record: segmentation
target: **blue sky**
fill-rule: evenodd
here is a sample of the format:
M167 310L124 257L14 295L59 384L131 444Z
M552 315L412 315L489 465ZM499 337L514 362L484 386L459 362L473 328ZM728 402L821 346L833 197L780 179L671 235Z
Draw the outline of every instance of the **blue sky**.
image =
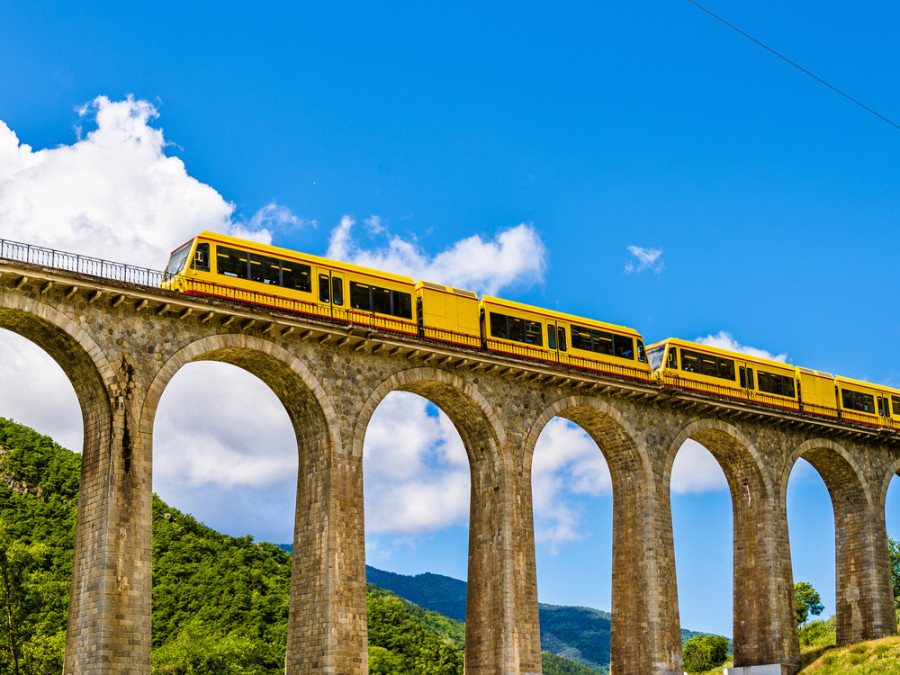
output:
M0 40L0 236L161 268L167 252L200 228L243 232L315 254L333 253L495 293L512 299L636 327L647 340L720 336L814 368L900 387L895 303L900 132L716 21L685 0L638 4L570 3L561 8L522 2L515 9L469 4L255 4L6 3ZM296 463L287 417L262 387L253 420L241 419L242 401L197 402L214 382L243 377L227 367L196 364L178 376L160 406L153 483L165 499L223 531L285 542L290 537L293 487L281 477ZM387 570L466 575L466 471L455 432L425 403L402 397L379 408L366 456L368 561ZM888 118L900 120L898 12L890 3L731 3L709 0L706 7ZM536 460L539 595L542 601L610 608L611 494L595 450L566 424L550 426ZM731 634L730 501L717 468L693 447L678 458L685 467L673 498L681 613L687 627ZM78 406L53 363L11 336L3 338L1 412L80 447ZM799 465L792 477L788 501L795 577L813 582L833 612L833 521L825 487L810 468ZM215 409L214 423L191 431L196 450L186 459L174 449L191 421ZM888 506L888 530L900 539L900 479L894 479ZM414 413L416 423L402 446L390 442L392 425ZM262 433L274 440L267 455L250 441ZM491 260L487 275L464 266L471 261ZM417 472L389 472L402 459Z

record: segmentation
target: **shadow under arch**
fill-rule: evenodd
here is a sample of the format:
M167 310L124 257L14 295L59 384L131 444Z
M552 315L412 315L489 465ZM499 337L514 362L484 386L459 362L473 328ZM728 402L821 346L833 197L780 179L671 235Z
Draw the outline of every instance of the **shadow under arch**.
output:
M116 610L110 604L108 613L97 612L98 601L108 590L100 577L106 575L106 570L98 569L96 562L109 545L108 498L115 462L111 444L116 436L111 398L126 387L121 374L87 331L68 316L46 303L26 296L0 292L0 327L15 333L30 341L47 353L61 368L72 385L82 413L83 427L82 459L66 638L64 673L76 672L80 663L89 661L91 652L108 639L106 630ZM144 629L150 634L149 592L144 599L139 579L134 579L134 593L120 593L115 599L124 603L146 601L146 612L137 617L137 633Z
M553 418L560 417L575 423L590 436L606 460L611 475L613 504L612 581L610 665L613 672L673 672L681 670L681 642L677 610L657 601L674 591L674 575L663 574L659 567L659 559L653 552L665 548L658 540L660 530L654 521L656 505L659 501L651 462L637 432L624 414L609 402L586 396L568 396L552 403L535 418L526 438L520 471L526 474L530 483L534 451L540 434Z
M790 562L785 550L787 537L786 517L773 498L775 494L772 476L764 469L765 462L752 440L738 428L719 419L703 418L690 423L673 439L666 456L663 483L666 492L670 491L672 469L676 455L685 441L691 439L701 444L713 455L725 475L731 496L733 515L733 649L735 667L774 664L799 664L799 651L796 624L793 617L793 593L790 576Z
M153 424L162 394L176 373L189 362L214 361L231 364L256 376L270 388L285 408L295 433L299 458L294 527L291 584L285 673L328 671L331 659L336 651L334 624L341 622L340 601L323 578L334 556L331 528L340 527L327 517L327 510L334 498L330 485L335 459L334 455L342 445L334 409L322 386L298 357L272 342L257 337L238 334L223 334L198 339L175 353L159 368L148 389L141 411L140 432L148 452L152 447ZM350 568L333 570L341 578L351 575ZM363 605L361 614L364 622L365 610ZM362 582L362 598L366 594Z
M354 424L352 455L361 463L366 430L378 405L392 392L409 392L427 399L447 415L458 431L468 456L471 475L465 657L466 673L495 673L512 664L518 665L514 672L537 672L540 667L539 640L532 646L527 639L518 639L529 634L527 623L537 626L536 594L529 595L522 576L516 574L517 560L514 541L520 536L521 525L518 521L515 478L505 429L497 413L476 385L450 372L428 367L417 367L397 372L380 383L367 398ZM531 617L529 603L534 605ZM534 595L534 603L527 601Z
M885 580L878 574L879 566L876 562L880 555L878 530L884 531L883 507L879 521L876 505L878 494L873 495L862 469L853 453L837 442L822 438L814 438L803 442L793 451L784 468L781 479L781 503L786 504L786 493L789 477L798 459L802 458L810 463L825 483L832 503L835 527L836 635L838 645L855 643L893 633L895 622L892 598L879 591ZM882 534L883 546L886 558L886 534Z

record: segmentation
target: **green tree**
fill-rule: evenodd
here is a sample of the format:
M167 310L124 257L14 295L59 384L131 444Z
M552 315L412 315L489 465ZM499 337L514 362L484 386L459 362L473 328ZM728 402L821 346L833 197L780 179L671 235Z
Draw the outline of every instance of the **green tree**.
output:
M812 585L807 582L796 582L794 585L794 594L797 625L799 626L805 623L810 615L817 616L821 614L824 609L819 595Z
M891 574L895 601L900 599L900 542L894 540L889 537L888 540L890 556Z
M724 664L728 657L729 645L727 638L715 635L694 636L686 642L683 651L683 663L686 673L697 673L716 668Z

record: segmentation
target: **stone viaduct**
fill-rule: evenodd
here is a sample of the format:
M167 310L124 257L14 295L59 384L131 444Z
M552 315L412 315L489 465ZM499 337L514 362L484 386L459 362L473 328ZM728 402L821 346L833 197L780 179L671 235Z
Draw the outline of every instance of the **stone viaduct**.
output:
M640 675L682 673L681 645L670 504L670 476L675 455L686 438L700 442L717 458L727 478L733 503L734 663L748 673L795 673L799 663L786 509L787 479L798 457L808 459L822 476L831 496L835 518L838 641L844 643L885 636L896 631L885 522L885 500L890 480L900 469L900 436L887 434L576 372L283 313L172 293L154 287L0 258L0 326L32 340L57 361L74 385L84 419L83 461L64 673L90 675L149 675L151 619L151 468L154 418L161 395L180 367L197 360L227 361L261 378L281 400L295 428L299 457L286 673L360 675L367 673L362 447L368 421L381 400L392 391L414 392L432 401L453 420L465 445L472 470L465 667L467 675L541 673L531 486L531 457L541 429L556 415L575 422L593 438L610 466L614 504L612 621L612 672Z

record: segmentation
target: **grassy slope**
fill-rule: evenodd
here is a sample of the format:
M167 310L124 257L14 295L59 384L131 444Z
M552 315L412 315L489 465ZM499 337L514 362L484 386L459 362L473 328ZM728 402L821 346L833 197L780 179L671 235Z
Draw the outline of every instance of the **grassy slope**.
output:
M829 649L810 665L800 672L804 675L859 675L900 673L900 635L857 644L852 646Z

